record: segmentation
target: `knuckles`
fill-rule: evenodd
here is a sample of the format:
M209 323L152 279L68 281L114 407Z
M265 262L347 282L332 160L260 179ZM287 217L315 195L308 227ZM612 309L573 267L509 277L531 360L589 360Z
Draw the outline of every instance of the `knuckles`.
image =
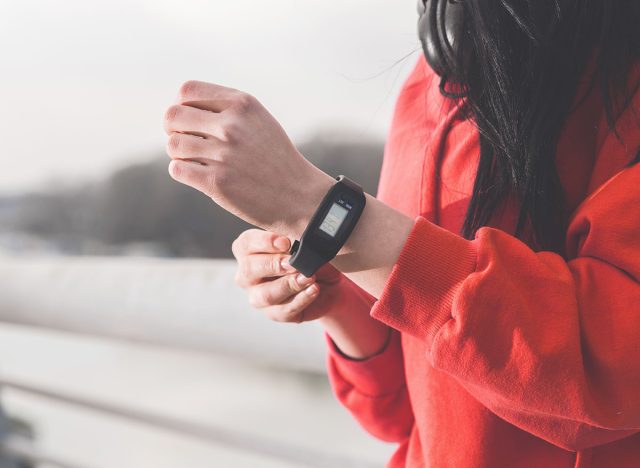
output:
M178 118L179 114L181 110L181 106L177 105L171 105L166 111L164 117L165 126L167 129L171 127L171 123L172 125Z
M240 270L237 270L234 279L235 284L241 288L245 289L245 288L249 287L248 281L246 276L242 274Z
M296 293L300 291L302 287L298 284L297 279L297 274L289 274L288 278L288 282L287 284L290 291L290 293Z
M247 113L252 111L256 108L257 102L256 98L252 95L248 93L243 92L239 92L237 96L234 101L234 107L237 112L241 114Z
M252 269L251 268L245 257L240 256L238 263L238 267L235 274L234 279L235 283L240 287L244 289L248 289L255 284L253 277Z
M216 166L209 166L208 170L205 177L205 186L208 190L206 193L215 199L215 197L228 195L230 184L228 171L221 164Z
M244 259L239 262L237 276L238 281L245 286L251 285L250 279L252 276L252 270L248 262Z
M183 172L181 166L179 165L177 161L173 161L169 164L168 169L168 171L171 177L175 180L180 180Z
M203 83L199 81L195 80L189 80L180 85L178 96L180 101L187 101L196 96L197 96L198 92L201 88Z
M188 80L181 84L178 93L178 100L180 103L196 99L206 99L206 94L211 93L216 90L225 90L226 97L231 99L233 109L239 113L249 112L258 108L258 100L252 94L232 88L227 88L210 84L196 80Z
M175 133L174 133L169 136L169 137L167 141L167 147L170 153L177 152L180 148L182 143L181 142L182 139L179 134Z
M263 292L258 293L256 299L259 305L264 306L268 306L273 305L274 300L273 295L266 291L261 291Z
M221 139L227 143L233 143L240 140L240 125L233 120L229 120L220 126L220 133Z
M280 257L277 255L269 255L268 258L266 268L267 266L267 272L272 273L275 275L280 274L281 272Z
M239 258L239 244L241 235L239 236L235 239L234 240L231 245L231 250L234 257L237 261Z
M167 142L167 153L172 157L199 156L205 156L210 150L206 143L192 137L179 133L175 132L169 135Z
M241 132L244 125L242 121L243 115L253 112L258 108L259 104L258 100L251 94L230 88L227 88L225 99L230 99L230 106L226 121L220 123L218 128L220 139L228 143L239 142L242 138ZM212 92L209 84L195 80L190 80L185 82L180 86L178 96L178 103L169 107L165 113L164 120L166 129L171 128L176 121L181 118L183 104L195 100L207 100L207 94Z
M247 251L247 249L249 242L249 232L252 230L246 230L239 234L236 238L231 245L231 249L234 256L239 262L247 255L242 254Z

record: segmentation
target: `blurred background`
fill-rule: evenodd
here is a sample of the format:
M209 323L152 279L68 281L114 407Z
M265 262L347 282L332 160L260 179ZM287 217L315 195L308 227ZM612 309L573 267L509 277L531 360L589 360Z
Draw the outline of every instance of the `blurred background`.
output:
M419 55L414 1L352 0L241 2L230 0L121 0L99 1L0 0L0 399L5 415L0 418L1 448L6 466L117 467L208 467L383 466L394 447L368 437L333 398L325 373L323 332L314 324L286 325L272 323L249 306L244 293L232 283L235 270L230 243L249 226L223 211L204 196L169 179L162 118L182 82L191 79L214 82L252 93L272 112L305 156L330 175L347 174L375 195L385 140L397 93Z

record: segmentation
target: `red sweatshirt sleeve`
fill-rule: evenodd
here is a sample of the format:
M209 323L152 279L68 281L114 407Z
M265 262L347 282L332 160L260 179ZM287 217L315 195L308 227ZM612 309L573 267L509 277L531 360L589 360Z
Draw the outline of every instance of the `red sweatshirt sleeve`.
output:
M583 203L572 218L567 235L569 261L552 252L536 252L512 236L493 228L480 228L474 240L469 241L418 217L378 300L372 307L371 315L398 330L424 340L428 351L424 357L435 367L454 377L476 398L497 415L528 432L566 449L577 450L620 439L640 430L640 163L613 177Z
M329 377L333 390L337 398L350 412L366 431L379 439L390 442L401 442L409 437L414 421L406 385L400 335L397 331L393 330L389 341L382 352L366 360L354 360L347 357L338 349L327 333L325 336L328 346L327 364ZM373 296L370 305L374 301ZM370 312L370 306L366 312Z

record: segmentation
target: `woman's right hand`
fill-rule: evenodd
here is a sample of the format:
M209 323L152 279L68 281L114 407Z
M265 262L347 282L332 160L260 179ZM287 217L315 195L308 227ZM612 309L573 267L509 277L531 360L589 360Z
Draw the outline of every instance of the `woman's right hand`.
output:
M287 263L291 242L287 237L271 232L258 229L249 229L240 234L232 243L232 252L238 263L238 268L235 278L236 284L247 290L250 304L255 308L262 309L267 317L275 321L300 323L317 319L329 312L337 300L344 297L340 287L342 276L339 271L327 263L308 279Z

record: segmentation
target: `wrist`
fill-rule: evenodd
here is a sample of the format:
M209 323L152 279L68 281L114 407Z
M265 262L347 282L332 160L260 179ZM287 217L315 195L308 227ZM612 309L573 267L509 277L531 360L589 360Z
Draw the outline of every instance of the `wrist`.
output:
M365 360L377 355L384 351L388 344L391 332L391 328L385 324L374 319L369 316L358 316L349 311L353 314L350 317L339 317L336 315L321 317L319 321L336 346L336 347L344 357L354 360Z
M348 280L344 279L338 284L340 292L341 302L330 309L330 311L318 320L338 349L347 359L362 360L375 356L385 349L389 340L391 329L385 324L369 316L370 304L368 299L348 285Z
M314 166L311 166L307 176L300 179L298 194L291 194L292 208L283 228L284 233L292 239L299 239L308 225L316 210L331 187L335 184L336 180L332 177Z

